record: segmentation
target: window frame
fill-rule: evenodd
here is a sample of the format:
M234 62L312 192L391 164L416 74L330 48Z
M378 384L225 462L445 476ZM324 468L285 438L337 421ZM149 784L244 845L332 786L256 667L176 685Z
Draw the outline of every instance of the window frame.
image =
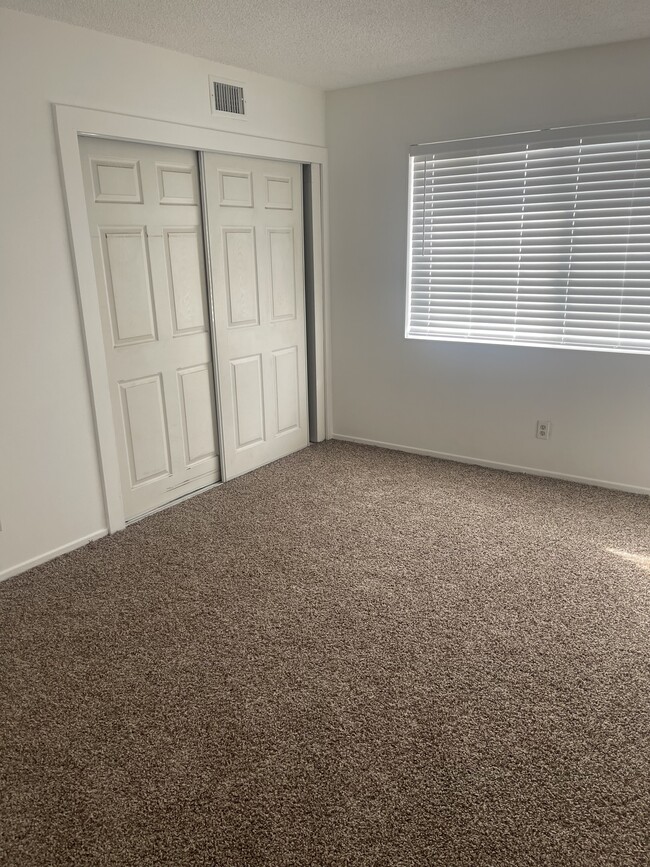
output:
M550 350L558 349L585 352L613 353L621 355L650 356L650 348L582 345L556 342L528 342L521 340L510 340L471 336L459 337L444 335L410 334L412 279L411 275L413 247L412 242L413 218L413 157L432 155L438 152L445 155L482 148L517 147L533 144L559 143L565 136L567 140L585 136L613 135L647 133L650 141L650 118L635 118L630 120L609 121L589 124L552 127L458 139L442 140L409 146L408 155L408 175L406 285L406 298L404 322L404 336L406 340L411 340L458 344L471 344L504 347L517 347Z

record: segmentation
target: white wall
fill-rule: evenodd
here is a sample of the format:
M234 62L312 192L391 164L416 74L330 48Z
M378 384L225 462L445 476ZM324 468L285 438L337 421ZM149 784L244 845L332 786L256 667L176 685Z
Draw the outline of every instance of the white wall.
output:
M324 145L324 100L321 92L147 45L0 9L0 103L2 114L0 144L0 518L0 578L106 529L81 331L58 164L51 103L65 103L311 144ZM209 112L208 75L219 74L245 82L249 121L215 119Z
M330 200L332 309L333 425L336 434L597 480L650 490L650 357L564 350L458 344L404 339L408 150L410 144L546 127L650 116L650 40L591 48L426 75L328 93L327 122L330 174ZM553 421L552 439L546 442L535 439L536 418Z

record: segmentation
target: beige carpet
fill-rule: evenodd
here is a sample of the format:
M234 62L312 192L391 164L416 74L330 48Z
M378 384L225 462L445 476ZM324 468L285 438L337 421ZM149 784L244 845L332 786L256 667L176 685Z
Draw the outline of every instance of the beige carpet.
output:
M316 446L0 585L0 669L3 719L0 728L0 864L14 867L51 865L347 865L581 865L650 865L649 733L650 502L647 498L338 443Z

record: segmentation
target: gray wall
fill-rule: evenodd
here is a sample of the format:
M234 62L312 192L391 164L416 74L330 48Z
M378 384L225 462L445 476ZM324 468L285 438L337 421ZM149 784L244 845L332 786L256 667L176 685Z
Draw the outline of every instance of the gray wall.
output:
M547 127L650 116L650 41L645 40L485 65L331 92L327 96L327 133L330 158L333 418L334 434L390 444L650 490L650 357L563 349L488 346L404 339L408 150L410 144ZM546 442L535 439L536 418L553 421L552 439Z

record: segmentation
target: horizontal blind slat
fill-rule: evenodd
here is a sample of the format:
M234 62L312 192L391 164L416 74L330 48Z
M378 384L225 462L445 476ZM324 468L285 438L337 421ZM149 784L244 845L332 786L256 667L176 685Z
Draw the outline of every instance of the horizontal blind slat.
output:
M410 269L408 333L414 336L491 340L495 342L587 346L650 351L650 129L626 134L622 127L611 124L590 137L568 130L551 137L543 134L537 143L533 137L509 150L501 138L499 147L489 140L463 143L463 150L416 155L411 160L411 217L409 247Z

